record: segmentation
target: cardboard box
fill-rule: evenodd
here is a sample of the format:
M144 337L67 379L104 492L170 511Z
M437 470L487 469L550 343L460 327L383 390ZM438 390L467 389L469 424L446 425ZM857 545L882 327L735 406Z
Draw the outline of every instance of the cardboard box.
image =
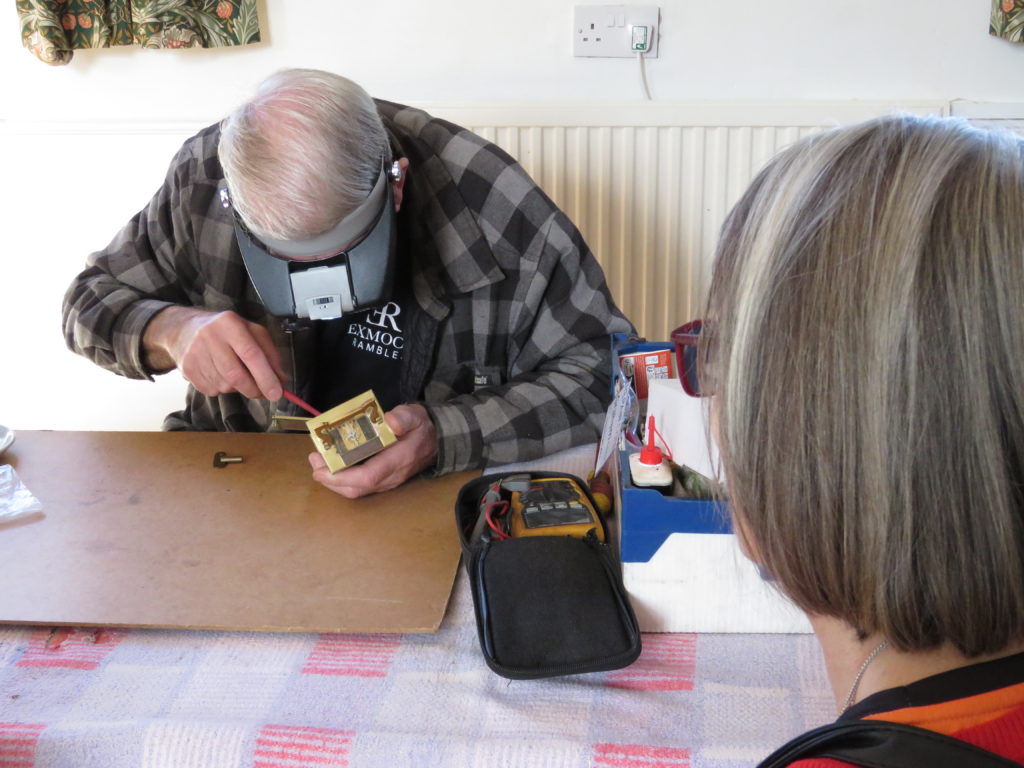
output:
M667 380L674 377L673 355L671 349L663 348L621 354L618 362L620 369L628 378L632 379L638 398L642 400L648 398L649 384L659 380Z
M756 567L742 554L732 531L726 504L663 496L655 490L636 488L629 480L628 451L619 451L616 484L619 502L618 523L623 580L643 632L811 633L807 616L761 577Z
M760 576L758 569L741 552L732 528L727 504L664 496L654 490L638 488L630 480L628 451L621 445L612 466L617 501L619 542L624 582L641 627L644 632L807 633L812 631L806 615ZM708 475L717 461L717 453L709 448L703 401L687 397L676 379L652 381L646 411L654 416L677 461ZM637 343L620 337L613 346L613 378L619 377L618 355L636 351Z

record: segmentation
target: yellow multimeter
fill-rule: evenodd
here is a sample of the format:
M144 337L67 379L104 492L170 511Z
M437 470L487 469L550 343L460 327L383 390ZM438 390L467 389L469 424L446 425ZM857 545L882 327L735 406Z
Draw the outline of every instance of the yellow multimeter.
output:
M533 478L525 490L514 490L511 495L511 510L510 531L511 537L548 536L571 536L582 539L593 529L600 542L605 540L603 526L585 491L572 478Z

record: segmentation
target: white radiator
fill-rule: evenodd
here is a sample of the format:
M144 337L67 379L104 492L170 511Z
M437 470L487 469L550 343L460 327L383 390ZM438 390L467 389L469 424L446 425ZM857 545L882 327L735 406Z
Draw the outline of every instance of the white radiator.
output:
M666 339L673 327L701 315L713 251L724 217L756 173L778 150L817 130L897 110L940 113L948 112L947 103L874 104L804 102L790 105L712 104L685 105L635 104L565 108L528 105L487 108L424 105L429 111L466 126L502 147L519 160L538 183L576 223L604 270L614 299L643 335L651 339Z

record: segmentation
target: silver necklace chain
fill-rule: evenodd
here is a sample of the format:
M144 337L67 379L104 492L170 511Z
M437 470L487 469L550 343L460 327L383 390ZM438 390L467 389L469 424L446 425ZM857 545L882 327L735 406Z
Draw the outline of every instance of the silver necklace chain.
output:
M862 679L868 667L871 663L888 645L887 640L883 640L870 652L862 664L854 679L853 683L847 696L845 702L843 709L844 712L852 706Z

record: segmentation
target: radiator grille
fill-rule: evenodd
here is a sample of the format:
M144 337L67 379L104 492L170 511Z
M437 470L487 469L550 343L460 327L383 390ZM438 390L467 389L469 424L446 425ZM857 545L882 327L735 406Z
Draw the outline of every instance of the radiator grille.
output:
M604 270L614 298L644 337L664 340L675 326L701 314L714 246L724 217L758 170L779 150L817 129L809 126L475 126L471 129L514 155L547 193L578 226Z

